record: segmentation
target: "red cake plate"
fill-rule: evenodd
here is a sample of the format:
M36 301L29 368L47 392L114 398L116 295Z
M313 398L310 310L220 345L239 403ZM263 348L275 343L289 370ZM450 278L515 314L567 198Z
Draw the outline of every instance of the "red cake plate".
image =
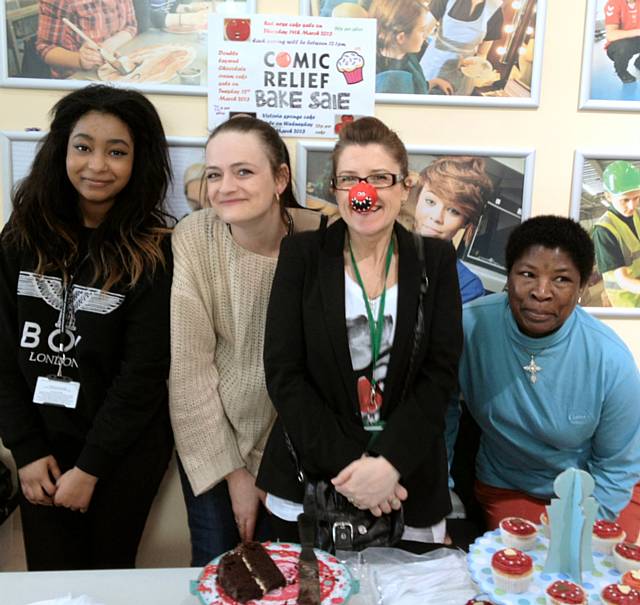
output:
M249 601L247 605L276 605L296 602L298 594L298 561L301 548L299 544L279 542L265 542L263 545L284 576L287 582L285 587L270 592L262 599ZM322 605L345 605L354 591L354 582L348 569L332 555L324 551L314 549L318 562ZM199 598L203 605L234 605L238 602L230 597L218 586L216 581L219 562L223 554L204 567L198 579L191 582L191 593Z

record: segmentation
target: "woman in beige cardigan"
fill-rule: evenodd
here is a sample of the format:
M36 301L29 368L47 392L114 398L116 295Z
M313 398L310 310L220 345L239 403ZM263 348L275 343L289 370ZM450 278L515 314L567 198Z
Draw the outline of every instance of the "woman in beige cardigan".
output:
M191 533L193 566L201 566L217 555L234 547L240 541L269 538L268 520L255 479L267 438L276 416L266 390L262 357L266 310L282 238L289 233L320 227L321 216L298 206L293 193L288 152L282 139L270 125L249 116L237 116L216 128L207 141L205 175L210 208L192 214L179 223L172 238L175 264L171 301L171 341L170 406Z

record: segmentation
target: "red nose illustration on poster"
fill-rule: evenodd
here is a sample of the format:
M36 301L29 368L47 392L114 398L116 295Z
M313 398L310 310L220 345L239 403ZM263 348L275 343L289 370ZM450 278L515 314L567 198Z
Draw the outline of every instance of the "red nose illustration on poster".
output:
M238 19L234 19L234 28L222 15L211 15L209 27L209 64L211 72L209 96L210 126L214 126L236 112L251 112L273 124L284 135L331 136L342 114L373 115L375 89L375 23L366 19L343 19L254 15L243 19L243 36L235 35Z

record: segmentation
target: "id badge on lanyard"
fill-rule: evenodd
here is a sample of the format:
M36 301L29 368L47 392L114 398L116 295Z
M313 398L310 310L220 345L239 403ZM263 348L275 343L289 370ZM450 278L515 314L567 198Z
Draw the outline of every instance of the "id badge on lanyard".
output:
M52 405L75 409L79 395L80 383L62 375L62 368L66 358L65 354L63 337L66 333L67 315L69 293L71 290L73 277L71 277L68 282L63 285L63 297L61 315L59 358L58 372L54 375L40 376L37 380L33 398L34 403L42 405Z

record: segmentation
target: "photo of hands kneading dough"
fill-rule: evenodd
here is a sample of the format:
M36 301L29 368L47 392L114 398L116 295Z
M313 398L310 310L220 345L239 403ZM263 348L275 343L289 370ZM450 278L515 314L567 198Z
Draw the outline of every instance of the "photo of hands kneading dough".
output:
M8 53L7 75L11 78L29 78L24 87L48 87L45 83L39 84L38 80L67 80L70 84L75 81L100 81L139 84L143 90L147 84L164 84L190 87L207 85L207 34L208 18L211 13L242 14L255 10L255 0L193 0L38 0L26 11L16 12L6 0Z

